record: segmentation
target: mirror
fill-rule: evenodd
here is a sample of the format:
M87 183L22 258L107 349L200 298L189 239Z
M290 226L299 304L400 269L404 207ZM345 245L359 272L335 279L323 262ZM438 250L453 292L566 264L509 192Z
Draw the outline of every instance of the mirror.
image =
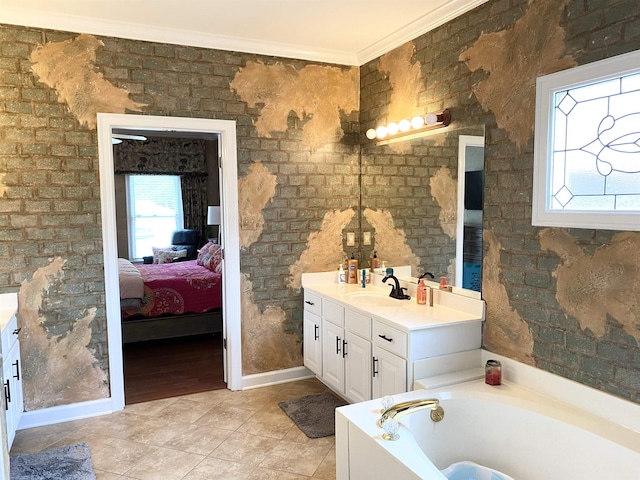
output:
M386 144L368 143L362 149L361 172L361 240L371 236L371 245L360 244L360 257L362 264L368 265L374 250L387 267L409 265L411 273L405 280L415 282L422 273L431 271L437 283L445 275L450 285L477 291L481 290L482 244L482 212L484 176L484 125L451 127L435 130L422 137Z

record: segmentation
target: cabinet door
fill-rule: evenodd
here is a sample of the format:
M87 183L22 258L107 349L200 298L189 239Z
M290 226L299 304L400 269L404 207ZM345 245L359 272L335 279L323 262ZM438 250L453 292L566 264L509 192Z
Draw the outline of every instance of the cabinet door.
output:
M20 421L23 411L22 375L20 358L19 341L15 340L8 354L3 361L8 363L3 365L5 389L8 381L8 391L10 394L10 401L6 410L8 446L10 447L15 437L16 430Z
M351 332L346 332L346 338L345 385L345 394L348 400L355 402L359 402L371 399L371 342L366 340Z
M326 384L340 394L344 394L344 359L343 355L344 333L344 329L333 324L327 321L322 321L322 336L323 340L322 345L322 369L323 373L322 378Z
M305 311L304 314L303 336L304 360L304 365L308 368L315 374L322 377L322 341L320 317L309 312Z
M378 346L374 346L373 351L373 398L379 398L388 395L392 395L402 393L407 391L407 364L406 360L382 349Z
M10 357L7 354L3 360L3 365L2 369L3 373L2 377L3 383L3 389L2 393L4 397L3 405L4 405L6 421L8 445L9 449L15 436L16 427L13 414L14 396L14 385L12 381L12 375L11 370L12 370Z

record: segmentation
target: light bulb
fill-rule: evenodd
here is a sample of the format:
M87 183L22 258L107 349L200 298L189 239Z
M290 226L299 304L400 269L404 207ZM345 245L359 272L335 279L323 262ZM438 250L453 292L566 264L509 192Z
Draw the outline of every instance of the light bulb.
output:
M398 133L399 129L399 128L398 124L392 122L387 125L387 133L390 135L394 135Z
M421 116L414 116L411 121L411 125L414 129L418 129L424 126L424 118Z
M399 130L402 132L407 132L411 127L411 123L410 121L406 119L402 119L399 123Z
M430 113L426 115L425 120L427 125L435 125L437 122L438 124L438 115L434 113Z
M376 130L372 128L366 131L366 137L371 140L375 139L376 137Z
M378 139L380 139L384 138L387 134L387 129L385 126L381 126L376 129L376 134Z

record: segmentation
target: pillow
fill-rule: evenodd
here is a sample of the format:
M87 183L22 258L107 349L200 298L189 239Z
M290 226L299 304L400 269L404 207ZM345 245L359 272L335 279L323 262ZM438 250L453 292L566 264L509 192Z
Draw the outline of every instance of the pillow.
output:
M196 260L197 264L204 267L205 261L205 257L208 256L207 261L219 246L213 242L210 241L203 246L198 252Z
M172 247L162 248L156 247L152 247L153 255L153 263L157 264L170 263L179 258L184 257L188 254L186 249L176 250Z
M215 251L207 261L205 261L204 267L215 273L222 273L222 250L217 244Z

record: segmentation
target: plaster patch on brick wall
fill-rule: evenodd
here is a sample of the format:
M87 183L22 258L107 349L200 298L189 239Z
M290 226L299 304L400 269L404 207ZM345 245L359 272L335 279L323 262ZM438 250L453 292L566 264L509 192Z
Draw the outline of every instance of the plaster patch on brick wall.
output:
M417 276L417 271L420 264L420 258L414 254L407 242L404 230L395 227L391 213L385 210L375 210L367 208L363 213L366 219L375 230L375 249L379 258L385 261L386 265L390 267L395 266L410 265L412 268L412 275Z
M413 42L408 42L382 56L378 64L378 71L388 76L391 90L387 115L387 122L382 123L397 122L403 119L410 119L417 115L425 114L419 106L419 93L423 88L421 84L421 64L417 61L411 62L416 50ZM411 149L410 142L389 143L389 148L399 153L408 153Z
M255 304L252 291L252 284L247 274L241 274L241 289L242 321L241 325L243 373L245 375L290 368L302 365L301 343L296 334L285 332L283 325L286 319L286 314L280 307L269 306L263 311Z
M410 120L414 115L425 114L418 107L419 93L423 88L421 82L421 65L419 61L411 62L416 50L413 42L408 42L379 58L378 71L387 75L392 89L390 97L388 111L388 122L397 122L404 118Z
M299 290L301 286L301 275L305 272L319 272L337 269L338 264L343 263L344 259L342 232L352 219L355 214L353 208L342 211L337 210L325 213L320 231L310 233L307 242L307 248L302 253L297 262L290 266L289 271L290 277L288 287Z
M87 347L91 339L92 331L90 325L96 315L96 307L88 308L85 315L74 322L71 329L64 335L49 335L43 324L44 320L41 316L43 297L51 292L57 281L64 276L63 268L65 261L58 257L48 265L35 271L31 279L23 281L19 294L19 325L22 329L20 336L23 373L24 407L28 411L109 397L108 379L105 372L98 367L96 359Z
M84 124L92 129L96 128L97 121L96 112L116 113L124 113L128 110L133 111L139 111L146 105L132 101L129 97L129 93L126 89L116 87L104 78L103 73L95 71L96 52L104 44L94 36L82 34L75 38L60 42L51 42L34 49L29 59L33 62L32 71L38 76L40 81L52 88L57 92L59 103L66 103L72 114L76 117L80 124Z
M442 166L430 179L430 184L431 194L440 207L439 220L442 230L452 239L456 239L457 223L457 180L451 176L451 172L448 167Z
M564 29L560 25L564 9L571 0L529 0L526 13L515 24L512 28L493 33L482 34L472 47L463 52L459 57L460 61L464 61L471 71L482 70L488 73L488 78L473 86L474 93L485 110L490 111L495 115L498 126L506 130L511 139L521 150L533 135L535 115L535 85L537 77L573 67L578 65L572 56L564 55L566 50Z
M615 235L609 245L602 246L592 255L585 253L572 236L563 229L546 229L540 232L540 243L543 250L549 250L558 254L563 261L553 274L557 279L556 298L564 311L578 320L580 326L583 330L588 329L598 337L602 337L606 331L607 314L612 316L629 335L633 336L640 346L640 281L638 275L640 271L640 233L630 232L622 232Z
M240 231L240 246L245 249L258 240L262 232L264 225L264 220L262 211L268 202L272 200L275 194L277 179L276 175L271 173L261 162L256 162L250 166L248 174L238 180L239 209Z
M260 136L271 137L274 132L285 132L288 128L288 117L292 110L304 121L302 141L314 151L331 141L337 140L342 135L340 113L356 111L359 107L359 70L355 67L349 69L327 66L309 65L299 70L292 66L279 63L271 65L249 61L235 76L230 86L251 108L260 108L260 113L255 125Z
M486 304L486 320L483 332L483 343L488 350L520 361L529 364L533 364L533 337L528 325L522 318L510 305L508 294L504 285L500 280L500 254L501 246L493 233L485 230L484 235L484 242L489 245L483 262L482 294Z
M4 183L4 179L6 175L7 174L0 174L0 197L4 197L7 187Z

